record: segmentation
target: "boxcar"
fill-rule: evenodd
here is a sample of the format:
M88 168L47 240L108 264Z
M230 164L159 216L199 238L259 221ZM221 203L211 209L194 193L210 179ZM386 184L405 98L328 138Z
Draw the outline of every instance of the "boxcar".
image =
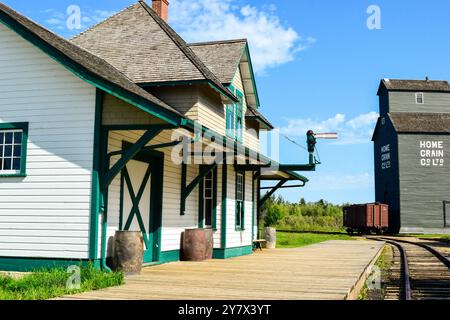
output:
M344 212L343 221L348 233L352 235L355 231L359 234L369 234L373 232L380 234L386 232L389 226L389 206L381 203L369 203L371 204L351 205L353 206L344 207Z

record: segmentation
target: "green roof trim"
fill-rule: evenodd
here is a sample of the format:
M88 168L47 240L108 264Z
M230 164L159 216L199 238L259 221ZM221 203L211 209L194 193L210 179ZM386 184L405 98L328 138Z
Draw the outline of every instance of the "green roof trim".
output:
M250 71L253 85L254 89L254 92L256 100L256 107L260 107L260 101L258 93L254 71L252 62L250 52L248 43L246 43L245 51L247 55Z
M157 117L174 125L178 125L183 117L154 104L148 100L117 85L105 79L84 67L70 58L43 39L4 12L0 10L0 22L29 42L41 50L54 60L70 71L79 78L100 89L116 97L137 107L143 111Z

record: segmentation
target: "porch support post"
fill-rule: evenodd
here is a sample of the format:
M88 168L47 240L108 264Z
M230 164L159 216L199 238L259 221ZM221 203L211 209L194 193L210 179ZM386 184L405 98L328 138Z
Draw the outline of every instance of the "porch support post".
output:
M288 180L281 180L276 186L272 188L272 190L265 194L259 201L259 207L261 207L275 192L285 184Z
M260 229L260 222L261 208L259 198L260 200L261 194L260 190L261 186L261 179L260 181L261 171L259 170L255 172L254 176L254 180L257 180L256 185L257 183L256 191L257 189L256 198L256 204L257 208L256 211L257 229L256 238L259 239L260 237L259 231Z

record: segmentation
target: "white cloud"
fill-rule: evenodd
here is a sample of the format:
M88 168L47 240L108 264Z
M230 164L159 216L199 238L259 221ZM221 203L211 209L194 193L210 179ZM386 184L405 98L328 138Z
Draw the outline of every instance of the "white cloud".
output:
M243 38L248 38L251 49L253 65L256 73L262 73L266 70L294 60L297 52L304 50L317 41L313 37L303 38L291 27L286 26L276 14L276 5L264 5L258 8L250 5L240 6L237 0L173 0L171 4L169 19L172 26L189 42L194 42Z
M338 132L339 140L331 143L340 145L349 144L357 144L370 143L374 128L378 118L378 114L375 112L370 112L368 113L359 115L349 120L346 120L346 115L342 114L337 114L330 118L323 120L316 120L308 118L304 119L288 119L288 124L280 129L281 133L293 137L304 136L307 131L311 129L316 132L320 132L324 133L329 132Z
M89 27L102 21L115 13L114 11L92 9L88 9L83 7L81 9L81 28L76 30L68 30L67 25L68 14L54 9L50 9L42 10L41 13L44 17L44 23L52 29L56 29L59 31L64 33L64 35L70 35L79 33Z

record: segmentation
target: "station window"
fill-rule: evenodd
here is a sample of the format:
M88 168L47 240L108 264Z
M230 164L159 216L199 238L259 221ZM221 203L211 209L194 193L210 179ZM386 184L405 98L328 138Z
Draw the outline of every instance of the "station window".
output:
M416 104L424 104L424 94L422 93L416 93Z
M244 230L244 215L245 209L244 211L245 197L245 183L244 174L242 173L237 173L236 176L236 230Z
M209 228L216 229L216 218L217 196L217 167L210 172L206 175L200 185L200 189L199 216L199 228ZM203 166L200 167L203 168Z
M25 176L27 142L28 128L28 123L6 123L0 124L0 176Z
M244 116L244 97L242 92L230 85L228 88L234 94L235 94L239 101L238 103L230 104L226 105L226 128L227 136L240 142L243 140L244 124L245 117Z

